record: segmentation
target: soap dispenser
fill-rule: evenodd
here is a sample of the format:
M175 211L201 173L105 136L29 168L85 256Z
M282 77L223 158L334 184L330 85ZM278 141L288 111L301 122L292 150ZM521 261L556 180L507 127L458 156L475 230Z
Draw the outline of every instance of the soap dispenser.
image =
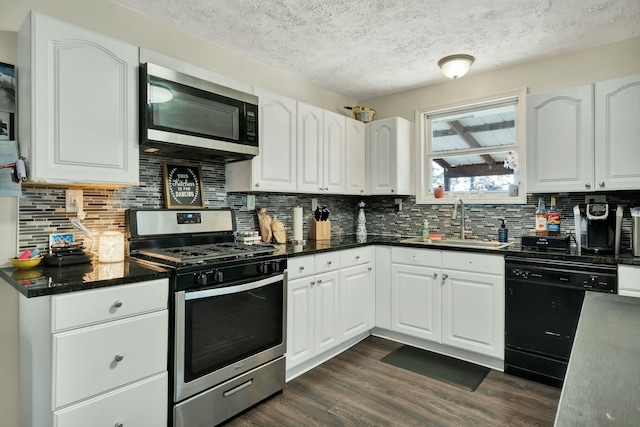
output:
M501 223L500 227L498 231L498 241L504 243L508 242L508 229L506 228L505 221L504 219L500 219Z
M422 233L422 239L424 242L428 242L430 241L430 237L428 220L425 219L423 224Z

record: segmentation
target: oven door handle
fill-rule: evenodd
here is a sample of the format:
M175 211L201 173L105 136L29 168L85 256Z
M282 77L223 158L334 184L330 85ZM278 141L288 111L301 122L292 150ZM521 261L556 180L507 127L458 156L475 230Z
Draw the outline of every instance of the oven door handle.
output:
M284 274L269 277L269 278L234 286L224 287L191 292L186 292L184 296L185 300L192 300L237 293L251 290L263 287L284 280Z

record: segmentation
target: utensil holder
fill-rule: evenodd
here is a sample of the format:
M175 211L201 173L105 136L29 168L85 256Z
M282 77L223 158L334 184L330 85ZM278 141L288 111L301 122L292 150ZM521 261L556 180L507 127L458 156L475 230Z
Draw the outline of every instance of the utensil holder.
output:
M331 224L329 220L323 221L318 221L313 217L309 230L309 240L330 240L331 236L330 228Z

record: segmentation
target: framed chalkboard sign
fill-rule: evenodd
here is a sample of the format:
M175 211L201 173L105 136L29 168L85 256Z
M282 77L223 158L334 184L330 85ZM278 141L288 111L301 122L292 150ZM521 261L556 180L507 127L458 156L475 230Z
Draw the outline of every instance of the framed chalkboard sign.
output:
M200 208L204 207L203 189L202 180L201 168L199 164L183 163L176 163L162 162L163 171L165 199L167 208L191 208L195 207Z

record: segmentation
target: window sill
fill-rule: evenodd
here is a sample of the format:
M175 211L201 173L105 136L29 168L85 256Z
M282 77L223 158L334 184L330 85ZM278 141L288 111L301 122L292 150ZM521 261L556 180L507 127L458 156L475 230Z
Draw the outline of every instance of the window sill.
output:
M460 199L467 205L485 205L489 204L493 205L522 204L526 204L527 202L526 194L522 194L517 196L502 196L475 194L447 194L441 198L436 198L432 195L425 198L416 199L416 204L432 204L436 205L451 204L455 203L456 199Z

